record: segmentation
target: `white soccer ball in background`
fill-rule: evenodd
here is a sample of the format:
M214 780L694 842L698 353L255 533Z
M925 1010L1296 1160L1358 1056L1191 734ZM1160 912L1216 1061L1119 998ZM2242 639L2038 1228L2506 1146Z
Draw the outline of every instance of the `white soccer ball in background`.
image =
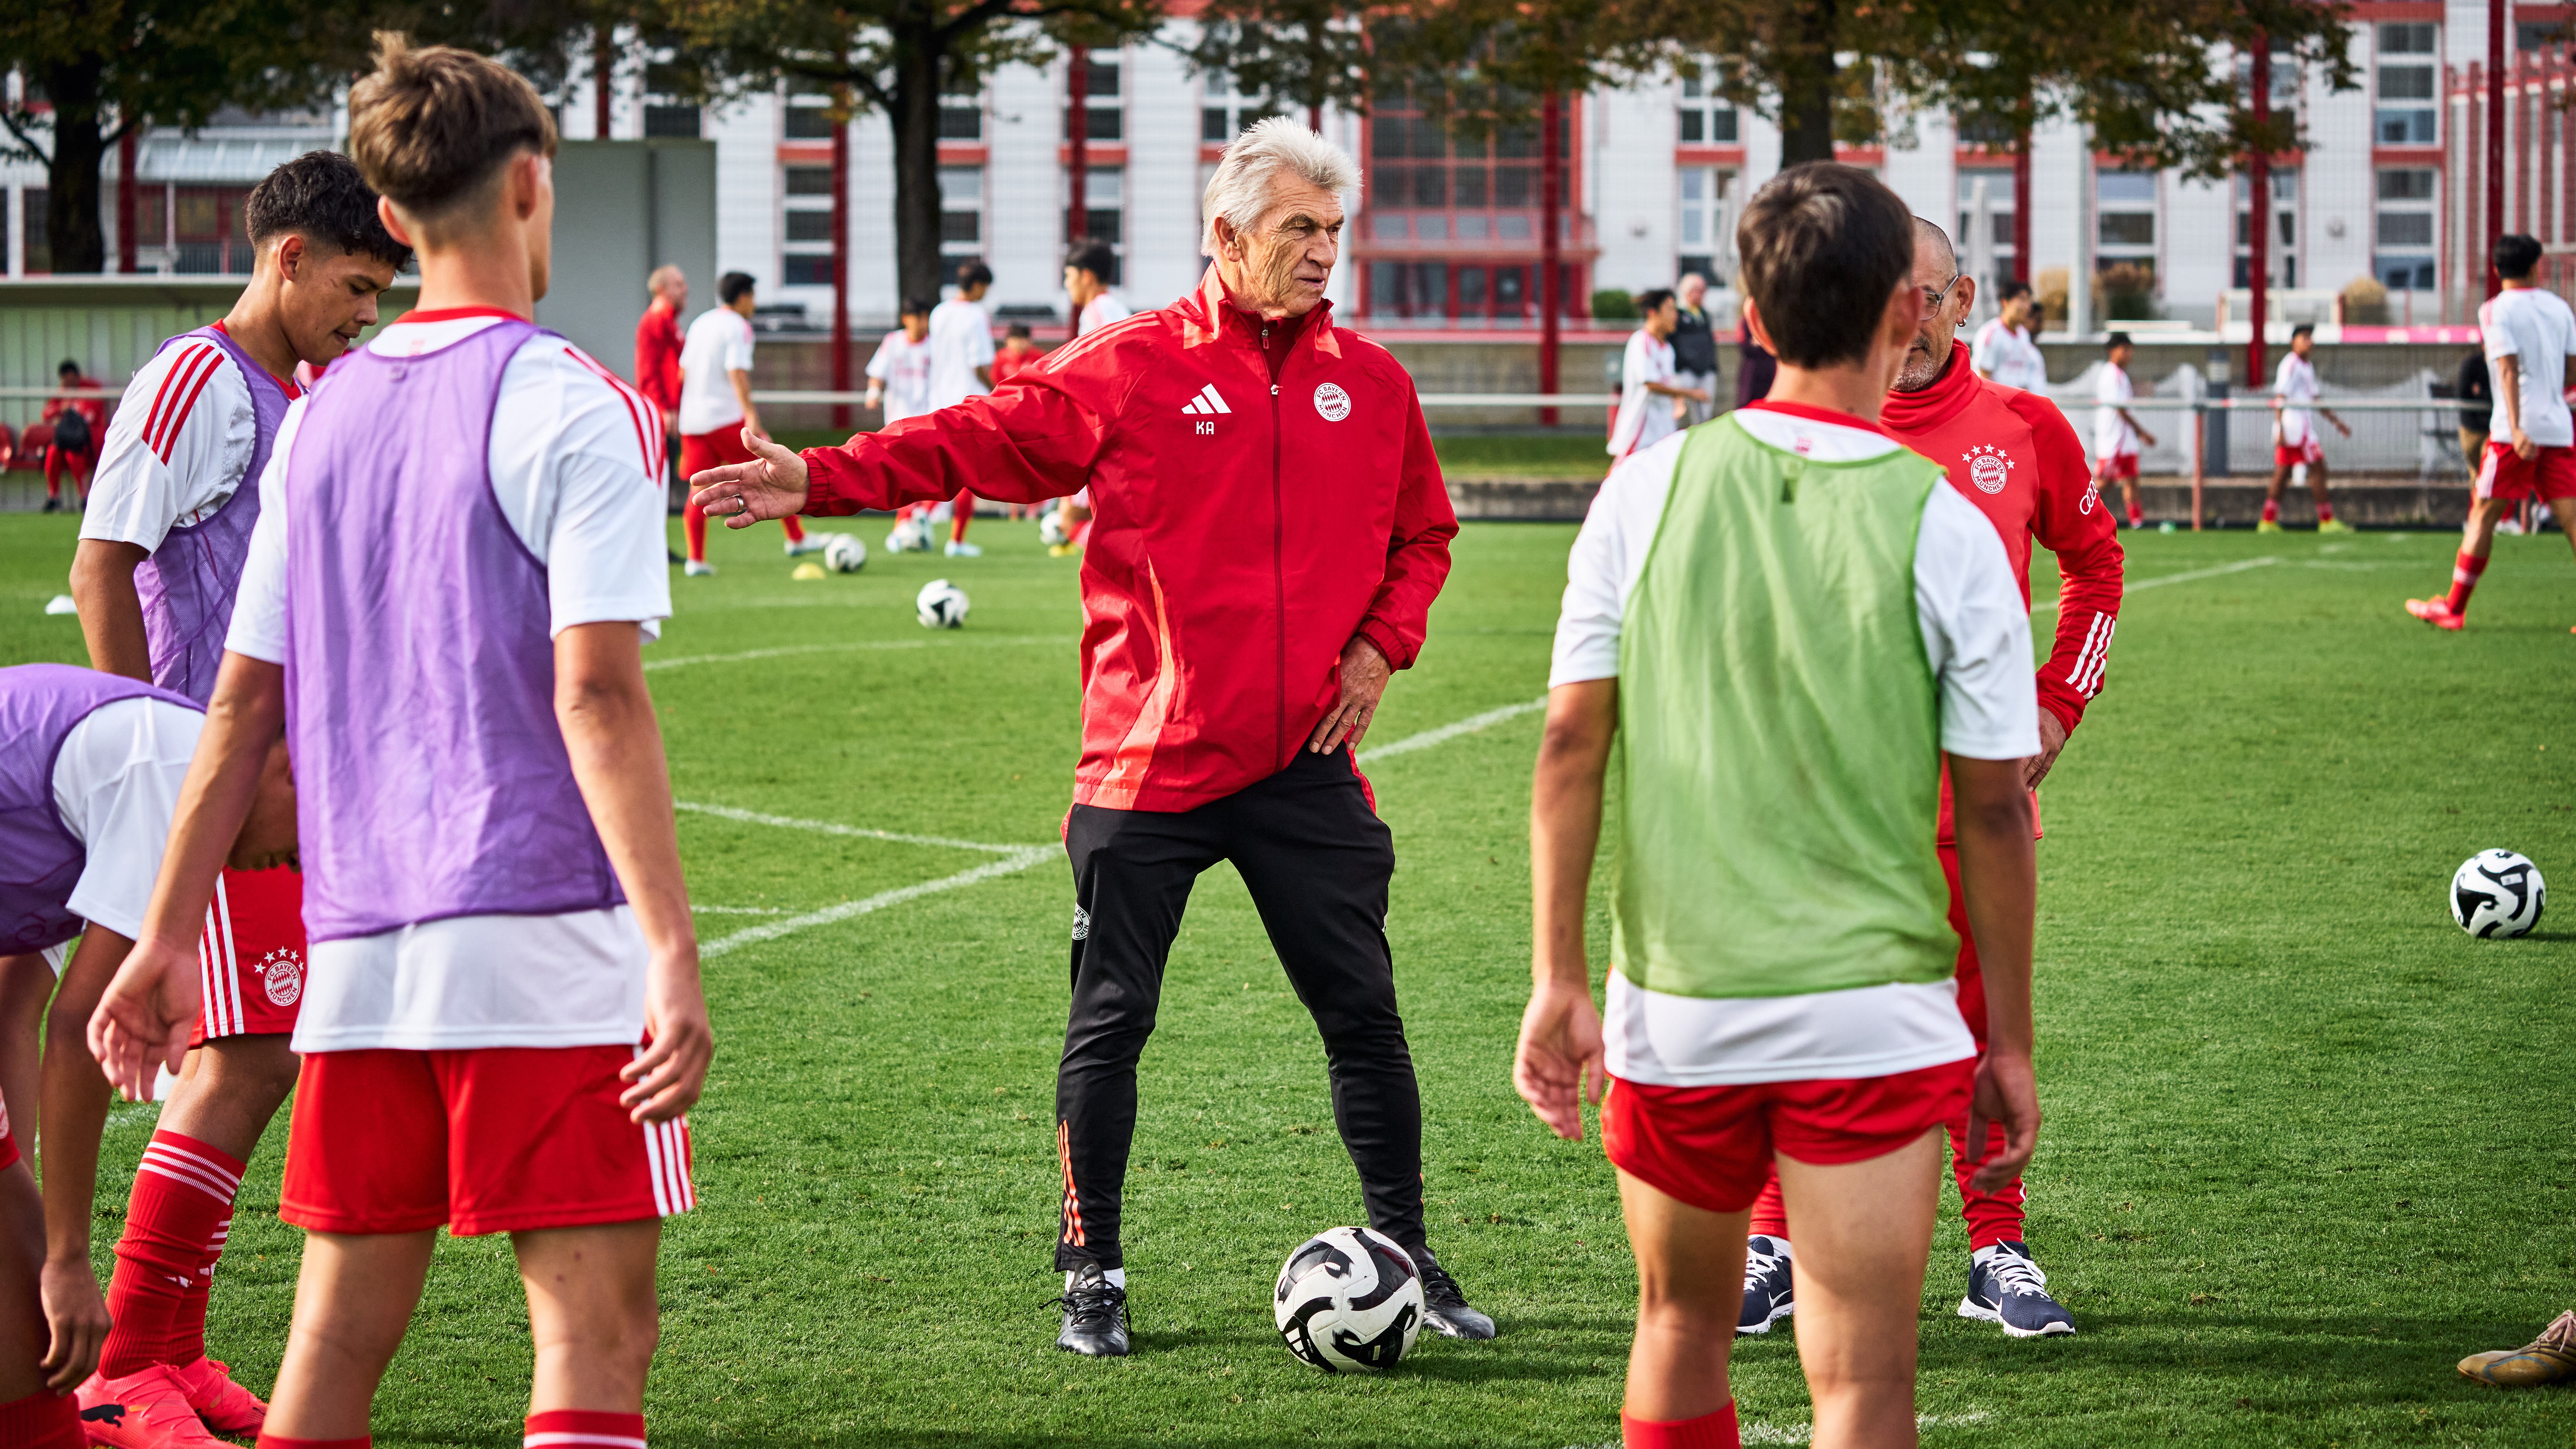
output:
M2534 862L2519 853L2502 849L2489 849L2461 864L2451 883L2450 900L2454 920L2472 936L2491 939L2526 936L2540 920L2545 904L2545 883Z
M957 628L963 625L971 604L966 593L944 578L933 580L923 586L916 598L917 617L924 628Z
M1042 516L1038 529L1041 542L1050 548L1061 546L1068 541L1061 512L1051 509Z
M867 554L863 541L854 535L836 532L826 539L823 551L823 560L829 569L839 573L856 573L865 567Z
M886 547L891 554L909 551L927 551L929 545L927 531L916 517L906 517L898 520L887 536Z
M1411 1350L1423 1321L1425 1300L1420 1275L1409 1255L1391 1239L1367 1227L1334 1227L1308 1240L1290 1255L1279 1276L1275 1296L1275 1322L1291 1353L1326 1372L1391 1369Z

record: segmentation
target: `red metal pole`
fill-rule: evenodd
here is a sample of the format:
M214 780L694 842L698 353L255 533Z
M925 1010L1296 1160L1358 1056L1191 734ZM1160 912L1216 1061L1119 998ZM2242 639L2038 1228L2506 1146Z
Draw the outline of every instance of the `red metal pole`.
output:
M2492 263L2492 246L2504 235L2504 132L2505 0L2488 0L2488 30L2485 193L2485 295L2492 299L2501 289L2500 278Z
M130 274L138 271L138 239L136 233L138 205L138 180L136 174L139 146L135 129L128 123L119 143L119 175L116 200L118 232L118 272Z
M853 387L850 331L848 218L849 200L850 125L846 87L835 96L831 152L830 265L833 296L830 324L830 386L834 392L847 392ZM852 427L850 409L846 403L835 403L831 413L832 427L845 433Z
M2031 218L2034 205L2031 189L2031 128L2029 124L2030 106L2026 101L2013 160L2014 214L2012 233L2014 250L2013 278L2025 284L2030 282L2031 234Z
M597 140L611 139L613 114L614 70L614 53L613 30L609 25L603 24L595 28L593 65L594 105L594 135Z
M1561 301L1559 291L1561 158L1558 132L1562 114L1560 93L1550 90L1543 100L1541 131L1541 274L1538 292L1542 316L1539 357L1539 390L1550 395L1558 392ZM1556 408L1543 408L1539 415L1540 426L1553 427L1559 422Z
M2252 65L2252 115L2258 138L2250 163L2249 312L2251 328L2244 385L2249 392L2265 386L2269 232L2273 226L2268 139L2263 134L2269 123L2270 57L2268 33L2256 36Z
M1066 236L1068 242L1087 236L1087 140L1088 57L1086 48L1075 46L1068 67L1068 114L1066 130L1069 149L1068 173L1068 210ZM1079 331L1080 319L1078 310L1071 319L1069 336Z

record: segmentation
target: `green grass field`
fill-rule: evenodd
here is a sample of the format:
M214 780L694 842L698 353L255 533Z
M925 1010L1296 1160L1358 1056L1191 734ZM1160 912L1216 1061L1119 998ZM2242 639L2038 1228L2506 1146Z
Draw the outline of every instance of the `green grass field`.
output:
M2454 1376L2458 1355L2519 1344L2576 1297L2576 1165L2565 1085L2576 1027L2576 934L2552 916L2529 941L2473 942L2447 920L2443 886L2461 858L2494 844L2523 850L2576 889L2575 574L2562 539L2503 539L2464 636L2428 632L2397 606L2448 577L2448 536L2137 536L2108 687L2045 790L2039 980L2045 1127L2032 1177L2030 1238L2082 1332L2028 1343L1955 1318L1965 1239L1946 1222L1924 1296L1921 1404L1931 1445L2567 1445L2576 1392L2497 1393ZM1327 1378L1290 1360L1269 1325L1270 1279L1298 1240L1361 1211L1329 1114L1320 1050L1228 869L1205 879L1172 961L1160 1032L1148 1053L1128 1211L1139 1352L1117 1363L1054 1352L1052 1072L1063 1026L1070 885L1060 857L921 845L687 812L681 821L719 1042L709 1093L694 1117L701 1209L670 1225L664 1255L665 1338L648 1405L658 1444L1591 1446L1614 1442L1634 1277L1599 1148L1549 1138L1511 1092L1508 1064L1527 971L1526 787L1539 721L1528 713L1368 767L1401 852L1390 927L1424 1092L1434 1244L1504 1335L1486 1346L1432 1340L1385 1378ZM679 612L649 656L683 802L1011 848L1049 846L1068 799L1077 714L1075 567L1043 556L1028 526L983 522L983 560L876 556L860 576L791 583L774 528L718 537L718 578L674 581ZM1388 694L1377 744L1540 697L1569 527L1471 525L1421 663ZM450 1241L376 1417L384 1444L515 1444L528 1366L524 1314L503 1242ZM287 1324L300 1238L274 1221L283 1122L253 1164L208 1337L251 1386L272 1381ZM70 520L0 519L0 647L9 661L81 658L75 622L39 613L64 582ZM1741 1347L1737 1380L1748 1444L1801 1443L1809 1411L1787 1333ZM151 1108L118 1109L98 1226L101 1271ZM943 573L973 593L967 628L931 636L911 620L913 591ZM982 868L989 878L888 903L874 898Z

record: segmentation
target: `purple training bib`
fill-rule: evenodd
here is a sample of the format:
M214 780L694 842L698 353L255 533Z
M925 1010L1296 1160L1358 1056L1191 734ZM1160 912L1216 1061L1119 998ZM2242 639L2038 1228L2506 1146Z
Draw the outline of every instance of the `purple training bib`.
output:
M65 738L93 712L108 704L135 697L156 698L198 710L201 706L172 691L127 678L60 664L30 664L0 669L0 955L24 954L62 943L82 933L85 924L65 907L86 865L86 846L67 829L55 802L51 779ZM135 868L157 869L158 859Z
M278 381L243 351L224 329L211 325L167 340L162 349L194 340L207 340L224 349L244 377L255 411L255 444L245 473L233 495L209 517L173 530L136 570L134 577L144 616L154 682L203 704L210 699L218 674L232 610L259 509L258 484L270 458L276 433L291 401ZM184 407L193 399L180 397L171 406Z

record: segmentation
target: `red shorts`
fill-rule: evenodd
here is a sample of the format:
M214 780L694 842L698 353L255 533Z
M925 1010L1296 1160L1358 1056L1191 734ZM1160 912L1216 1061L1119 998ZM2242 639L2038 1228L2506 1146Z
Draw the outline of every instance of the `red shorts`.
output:
M359 1050L305 1054L291 1120L279 1217L307 1230L352 1234L413 1233L446 1224L456 1236L637 1221L676 1214L695 1206L686 1121L638 1125L617 1101L626 1084L616 1074L640 1052L630 1045L563 1048L489 1048L435 1051Z
M202 1011L192 1035L192 1046L211 1039L242 1035L288 1033L295 1028L307 967L307 940L301 916L301 872L284 866L253 872L223 870L200 942Z
M7 1130L5 1126L0 1126L0 1172L23 1161L23 1154L13 1132ZM5 1121L5 1113L0 1111L0 1121Z
M2139 475L2139 455L2135 453L2119 453L2102 458L2096 464L2095 478L2100 481L2135 480Z
M2473 486L2476 498L2514 501L2533 497L2545 502L2576 496L2576 447L2543 446L2536 458L2527 461L2515 453L2509 441L2489 441Z
M1900 1149L1967 1111L1976 1061L1969 1059L1884 1077L1678 1088L1613 1080L1600 1112L1604 1148L1613 1165L1678 1200L1713 1213L1746 1211L1769 1180L1775 1154L1815 1166L1862 1162Z
M741 422L737 422L703 433L684 435L681 440L680 468L684 481L707 469L723 465L753 461L755 456L741 441Z
M2274 449L2275 463L2279 468L2303 465L2315 466L2323 463L2322 445L2318 438L2312 436L2300 444L2276 444Z

